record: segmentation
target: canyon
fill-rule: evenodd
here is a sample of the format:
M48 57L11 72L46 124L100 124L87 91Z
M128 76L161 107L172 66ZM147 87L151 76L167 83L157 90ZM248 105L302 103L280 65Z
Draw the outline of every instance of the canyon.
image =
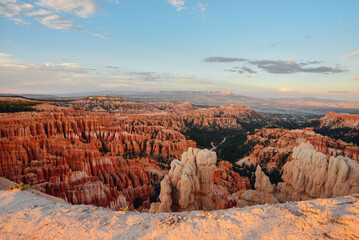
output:
M314 150L321 152L328 158L342 156L359 162L358 145L316 133L316 127L307 127L300 129L288 129L299 125L293 120L268 114L259 113L246 106L240 105L224 105L212 107L196 106L189 102L133 102L121 97L88 97L80 100L37 102L36 111L9 113L0 113L0 175L18 183L23 182L40 191L63 199L72 204L86 204L109 208L115 210L126 209L147 212L174 212L206 209L213 210L263 203L274 203L286 201L274 195L286 179L289 171L286 165L294 161L294 149L304 143L310 143ZM334 122L340 126L350 127L356 130L357 115L340 116L329 113L319 121L328 124ZM257 202L247 195L252 192L256 196ZM7 101L23 101L18 98L7 98ZM207 173L199 171L199 167L209 169ZM210 148L211 150L201 150L196 148ZM322 196L313 194L312 198ZM288 199L307 199L294 197ZM313 122L318 126L317 119Z

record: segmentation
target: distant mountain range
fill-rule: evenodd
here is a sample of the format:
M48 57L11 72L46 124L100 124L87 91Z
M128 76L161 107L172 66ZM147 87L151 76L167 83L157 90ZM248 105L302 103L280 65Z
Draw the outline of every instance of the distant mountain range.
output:
M322 99L310 97L304 98L266 98L250 97L241 95L237 95L230 92L189 91L158 91L146 92L124 91L103 91L101 92L90 92L66 94L49 95L23 94L21 96L34 99L53 100L66 100L77 99L90 96L101 96L124 97L130 101L152 102L155 101L175 101L188 102L205 107L210 106L216 106L228 104L236 104L245 105L259 112L275 114L281 116L292 117L298 120L306 120L323 116L328 112L342 113L359 114L359 102L334 100L328 99ZM0 94L0 96L13 96L16 94Z

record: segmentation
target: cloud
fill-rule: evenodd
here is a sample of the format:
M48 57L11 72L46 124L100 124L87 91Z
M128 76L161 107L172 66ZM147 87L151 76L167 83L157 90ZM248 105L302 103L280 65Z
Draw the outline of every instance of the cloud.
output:
M0 53L0 58L6 58L10 56L11 55L1 52Z
M55 64L53 63L38 64L18 62L16 61L1 59L0 62L0 70L7 72L25 72L38 73L51 72L59 75L63 74L74 73L88 73L92 71L96 69L84 67L77 63L64 62Z
M64 30L74 30L74 31L82 29L81 28L81 27L74 24L73 23L71 20L64 19L62 18L58 15L54 14L55 15L50 15L45 17L38 20L41 24L49 28Z
M185 4L185 0L167 0L169 3L177 9L177 11L180 11L186 9Z
M246 63L256 67L261 70L269 73L278 74L286 74L301 73L299 72L306 73L338 73L348 71L339 66L335 67L321 66L309 67L309 65L314 65L320 63L319 61L311 61L298 63L291 59L283 60L250 60L242 58L213 57L209 57L204 59L205 62L223 62L227 63L232 62L246 62ZM246 73L244 72L253 73L257 72L248 67L243 66L241 67L237 67L239 73ZM228 71L234 72L231 70L225 70Z
M351 93L348 91L328 91L328 93L341 94Z
M239 73L253 73L251 74L256 73L257 73L257 72L248 67L244 66L240 67L236 67L239 69L238 72Z
M59 62L61 62L65 63L70 62L70 59L64 58L61 58L57 59Z
M92 35L100 38L107 39L108 39L108 37L101 34L96 33L92 33Z
M322 62L323 61L310 61L306 62L301 62L300 65L304 66L314 64L318 64Z
M38 22L48 28L64 30L70 30L74 31L81 30L81 26L73 20L68 19L61 16L65 13L81 18L88 18L94 15L97 7L94 0L42 0L36 1L32 4L24 2L20 0L0 0L0 15L18 24L29 24L32 22Z
M199 2L198 5L198 7L201 12L205 12L208 6L208 4L206 3Z
M39 5L61 12L69 13L77 16L83 18L88 18L94 15L96 11L96 5L94 0L39 0Z
M242 58L238 58L222 57L209 57L204 59L205 62L227 62L225 63L232 62L240 62L245 61L247 60Z
M118 69L118 67L107 65L103 65L103 68L116 69Z
M139 72L131 71L127 73L130 75L135 75L140 76L143 81L157 81L161 79L159 75L154 72Z
M349 54L344 56L343 58L348 59L355 56L359 55L359 51L355 51Z
M277 92L282 93L291 94L296 92L294 91L296 90L292 89L286 87L285 87L278 89Z
M359 77L350 79L352 81L358 81L359 79Z
M4 0L0 1L0 14L5 16L6 17L11 19L14 17L32 10L30 9L33 9L33 5L32 4L24 3L20 1L14 0L6 1L8 0Z
M223 71L233 72L237 72L237 70L233 69L227 69Z
M265 60L249 61L249 64L251 64L262 70L263 70L269 73L282 74L289 74L302 72L311 73L334 73L343 72L346 71L340 68L335 68L322 66L318 67L308 67L306 68L302 67L311 64L308 62L303 64L301 63L297 63L294 61L290 59L284 61L282 60Z

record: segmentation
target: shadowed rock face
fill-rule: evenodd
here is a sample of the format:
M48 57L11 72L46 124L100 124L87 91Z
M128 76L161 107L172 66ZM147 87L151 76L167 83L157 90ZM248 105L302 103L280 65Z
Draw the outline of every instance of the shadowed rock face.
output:
M298 201L317 198L328 198L359 193L359 163L349 158L340 156L336 157L331 156L329 159L326 155L320 152L316 151L312 145L308 143L303 143L299 146L294 148L292 161L286 163L283 168L282 182L278 183L278 187L270 184L268 177L264 174L258 165L256 172L256 182L255 184L256 190L250 190L243 193L240 201L238 201L238 205L242 206L267 203L273 203L293 201Z

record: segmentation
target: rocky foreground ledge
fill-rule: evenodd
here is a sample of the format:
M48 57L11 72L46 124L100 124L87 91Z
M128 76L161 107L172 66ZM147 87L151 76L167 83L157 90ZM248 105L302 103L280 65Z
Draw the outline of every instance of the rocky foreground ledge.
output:
M0 239L227 239L324 239L328 238L335 239L359 239L359 194L329 199L323 199L272 205L260 205L249 207L207 212L203 211L152 214L123 211L117 211L85 205L70 205L31 191L14 190L10 191L2 190L0 194Z

